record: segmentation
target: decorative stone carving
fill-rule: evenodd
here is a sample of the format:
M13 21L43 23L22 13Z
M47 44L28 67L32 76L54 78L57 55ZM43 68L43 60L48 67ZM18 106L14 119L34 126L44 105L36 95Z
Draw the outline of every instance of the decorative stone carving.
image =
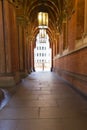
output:
M57 29L61 34L62 28L62 24L65 20L66 21L67 18L70 19L72 15L75 11L74 4L75 6L75 0L70 0L72 1L68 0L63 0L65 1L60 1L60 5L59 6L60 8L57 21L56 23L57 27Z

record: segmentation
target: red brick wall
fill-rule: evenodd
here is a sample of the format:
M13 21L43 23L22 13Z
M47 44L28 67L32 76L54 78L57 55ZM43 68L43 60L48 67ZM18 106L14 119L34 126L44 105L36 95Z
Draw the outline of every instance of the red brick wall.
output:
M86 93L87 95L87 47L86 47L82 49L80 49L76 51L74 51L75 49L76 43L77 45L76 41L79 37L80 39L82 38L82 34L84 31L84 0L76 0L75 9L75 11L71 18L68 21L68 47L69 51L67 54L68 55L62 56L63 52L63 39L62 34L60 35L59 40L59 52L61 56L61 57L54 60L54 65L53 63L56 73L57 71L59 75L68 81L78 89L82 92ZM72 52L73 53L69 53L71 50Z
M66 56L60 58L55 60L55 70L60 76L66 80L71 84L82 93L87 95L87 47L83 49L78 51Z
M86 75L87 75L87 48L85 48L83 49L78 51L71 54L58 59L56 59L55 63L56 61L56 63L55 67L58 68L63 69L61 70L69 71L75 73Z

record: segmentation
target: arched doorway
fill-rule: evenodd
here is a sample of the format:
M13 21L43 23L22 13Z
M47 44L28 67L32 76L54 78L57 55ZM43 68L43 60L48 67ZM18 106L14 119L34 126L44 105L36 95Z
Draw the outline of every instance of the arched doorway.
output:
M35 71L50 71L51 70L52 62L52 51L50 47L50 43L48 34L47 33L44 37L40 37L40 36L39 32L36 37L36 46L34 50L34 65Z

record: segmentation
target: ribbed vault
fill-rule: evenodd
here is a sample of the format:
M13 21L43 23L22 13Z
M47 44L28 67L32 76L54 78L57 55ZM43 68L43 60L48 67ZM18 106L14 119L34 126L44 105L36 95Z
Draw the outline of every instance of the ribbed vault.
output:
M67 16L69 19L74 11L75 0L70 0L72 1L68 0L9 0L11 1L15 4L17 12L17 16L18 18L23 20L24 22L25 23L30 25L31 34L30 35L34 37L35 37L38 32L38 25L37 16L38 12L43 11L41 12L45 11L43 12L48 12L49 18L49 24L48 31L47 31L50 36L50 37L52 41L54 33L58 33L61 32L62 28L62 23L63 21Z

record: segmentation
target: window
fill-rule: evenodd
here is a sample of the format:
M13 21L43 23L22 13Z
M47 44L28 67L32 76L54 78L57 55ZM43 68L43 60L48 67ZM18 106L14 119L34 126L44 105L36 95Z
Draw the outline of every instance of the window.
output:
M44 47L42 47L42 50L44 50Z
M42 56L44 56L44 53L42 53Z

